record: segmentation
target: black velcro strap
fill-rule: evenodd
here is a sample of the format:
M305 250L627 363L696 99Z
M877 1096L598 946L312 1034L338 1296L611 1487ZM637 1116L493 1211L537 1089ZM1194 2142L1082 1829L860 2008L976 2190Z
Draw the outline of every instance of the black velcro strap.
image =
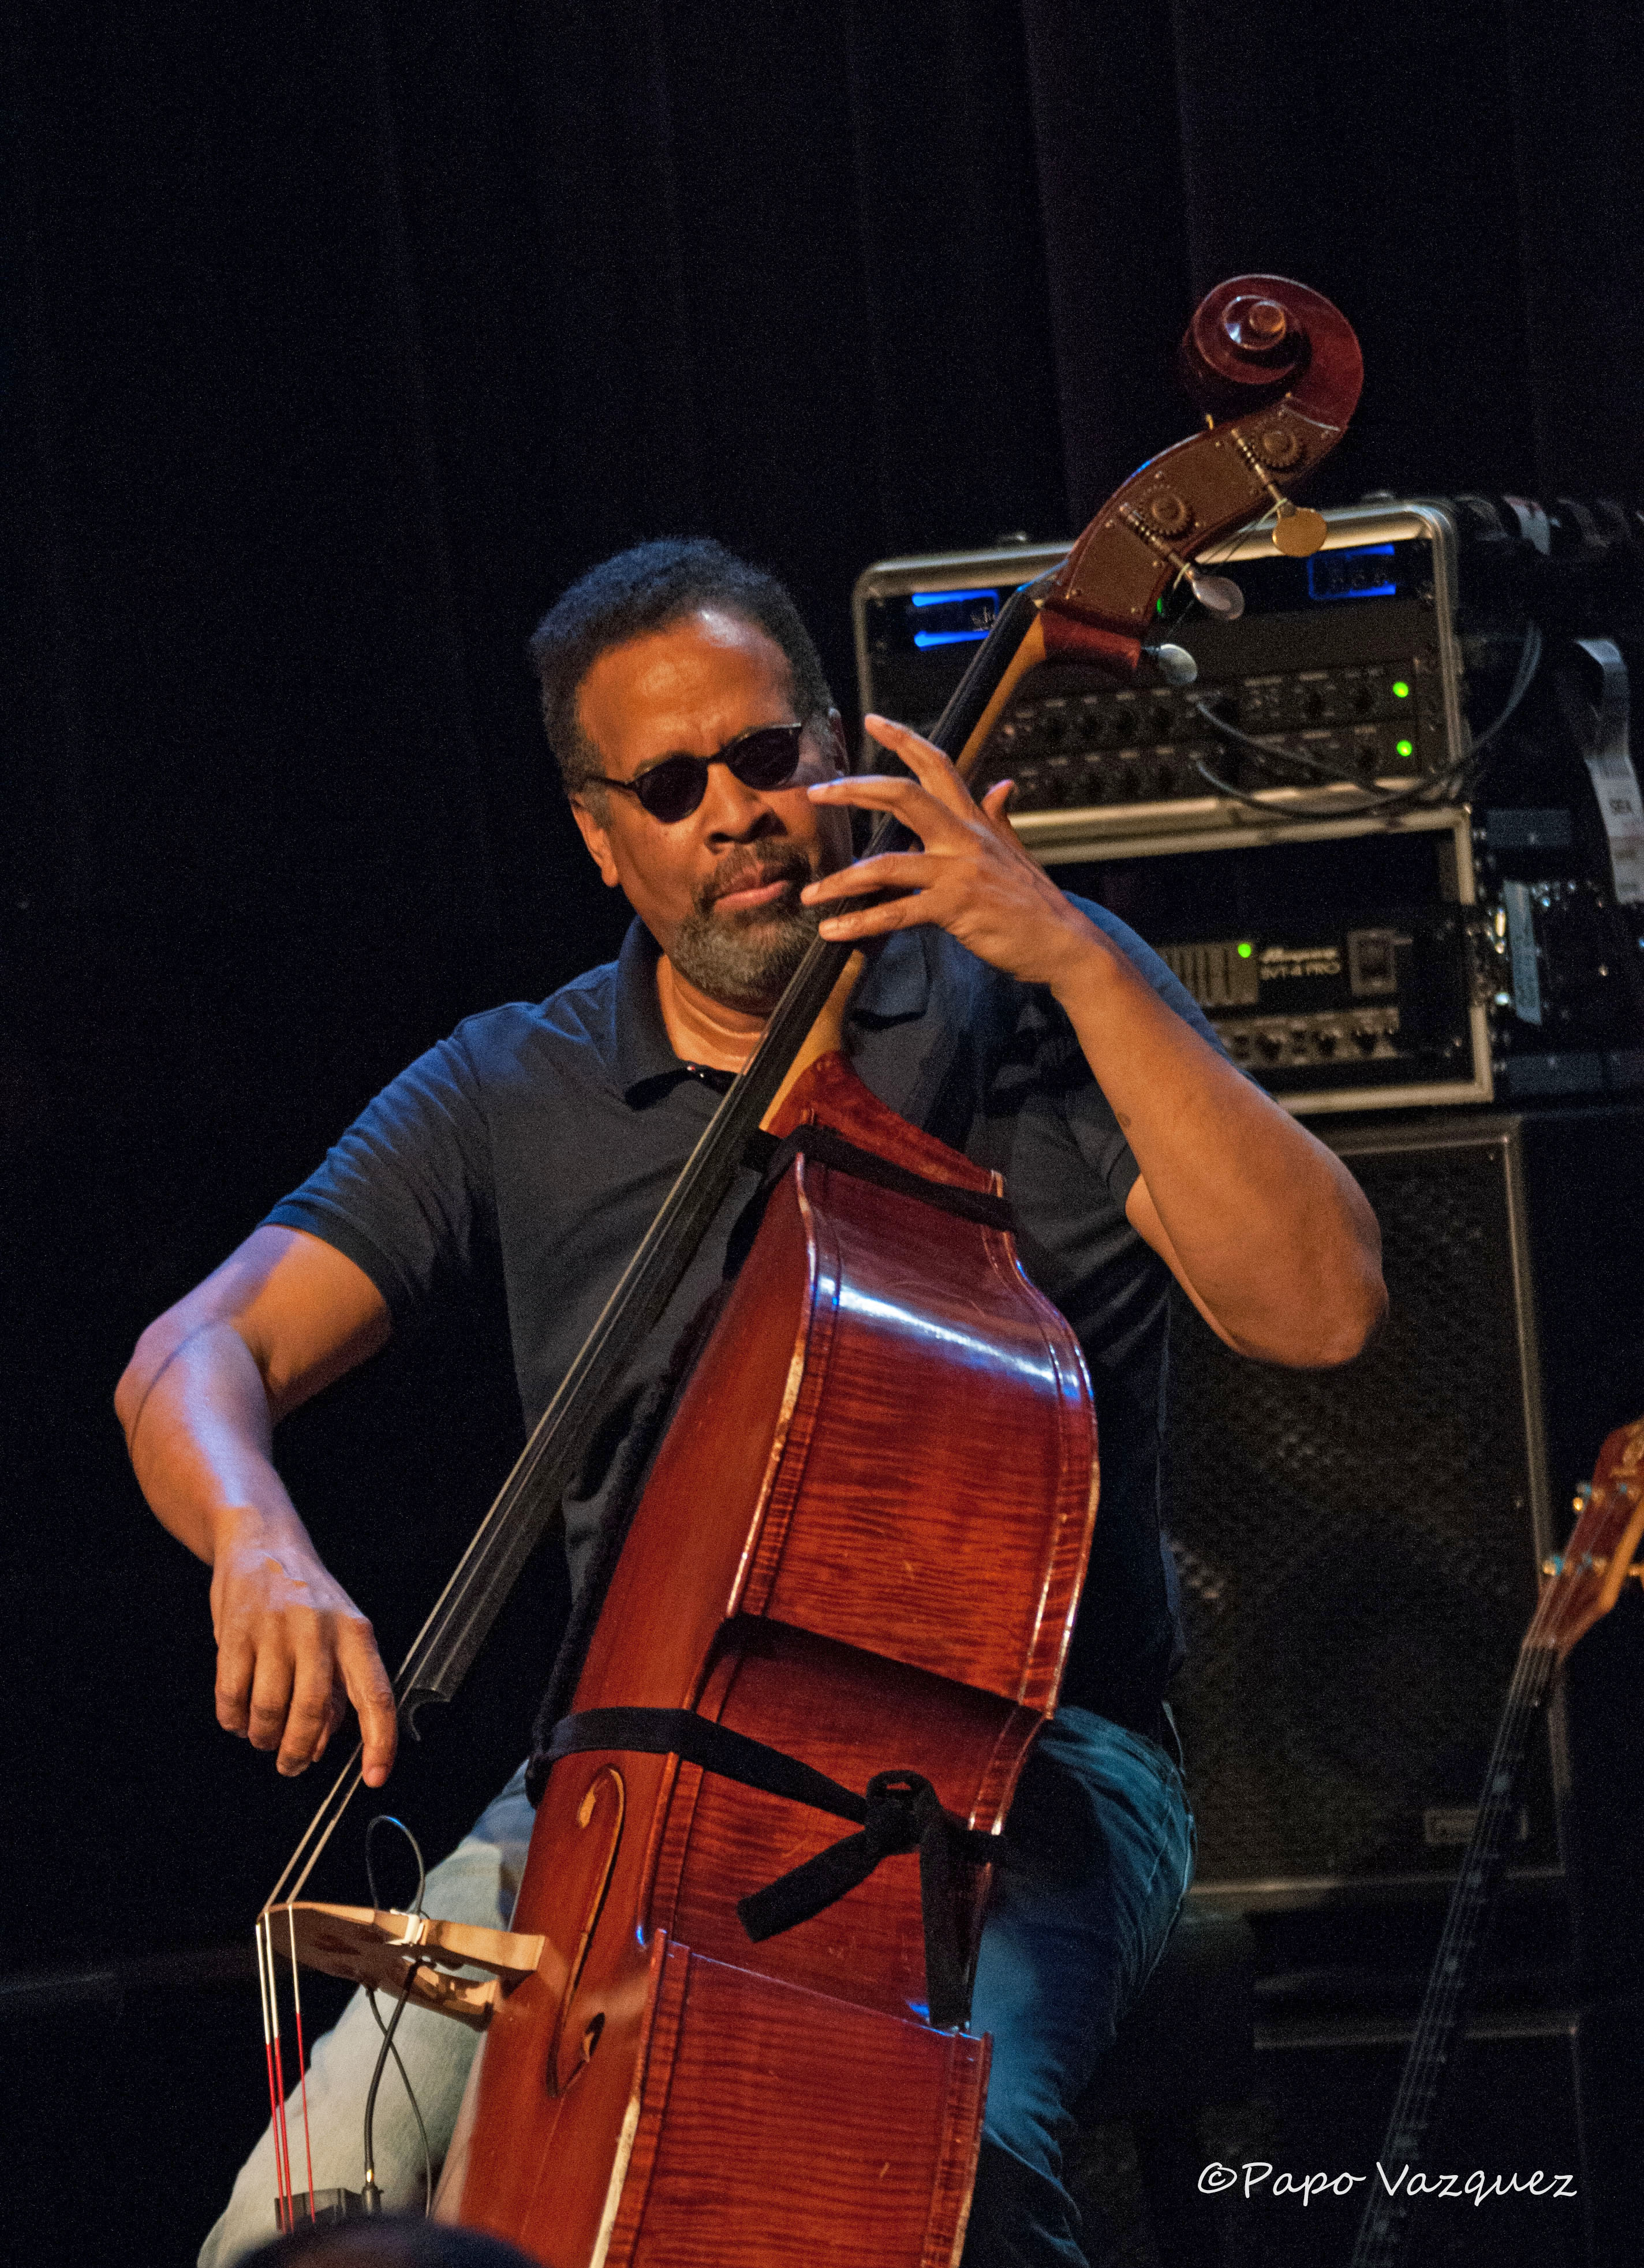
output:
M1006 1198L933 1181L858 1145L825 1123L808 1122L780 1142L761 1131L749 1138L744 1152L748 1164L762 1173L762 1189L770 1190L785 1174L795 1157L803 1155L829 1167L987 1226L1011 1233L1014 1226L1014 1214Z
M937 2029L959 2029L969 2018L969 1992L952 1873L955 1855L981 1865L996 1862L1001 1854L998 1838L949 1816L925 1777L905 1770L877 1773L862 1797L782 1751L684 1710L619 1707L577 1712L557 1724L543 1760L547 1765L573 1753L600 1750L675 1755L716 1775L859 1823L861 1831L844 1838L738 1904L738 1914L751 1940L759 1943L817 1915L866 1879L885 1857L918 1851L929 2020Z
M718 1775L861 1824L867 1814L866 1799L787 1754L684 1709L616 1707L582 1712L563 1718L555 1727L545 1756L549 1764L571 1753L609 1749L655 1755L675 1755Z
M958 1837L991 1846L985 1856L997 1855L995 1839L964 1829L947 1817L928 1778L907 1771L876 1774L868 1786L864 1830L836 1843L762 1890L739 1900L737 1911L751 1940L761 1942L816 1915L866 1878L885 1857L918 1850L928 2011L931 2023L938 2029L959 2029L969 2017L969 1992L954 1895L952 1856Z

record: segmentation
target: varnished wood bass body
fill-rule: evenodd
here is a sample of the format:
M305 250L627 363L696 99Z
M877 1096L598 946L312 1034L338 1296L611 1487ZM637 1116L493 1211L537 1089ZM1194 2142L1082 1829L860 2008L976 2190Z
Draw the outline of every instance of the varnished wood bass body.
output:
M1036 1728L1053 1703L1095 1518L1095 1425L1084 1364L1068 1323L1022 1275L1007 1233L804 1157L770 1194L758 1233L675 1410L621 1557L571 1705L686 1707L785 1751L856 1790L880 1770L915 1770L972 1830L998 1830ZM441 2185L439 2214L506 2235L550 2268L936 2267L958 2257L979 2136L988 2044L927 2022L918 1856L897 1855L812 1920L754 1945L734 1902L840 1837L838 1820L668 1757L608 1751L562 1757L542 1797L513 1927L545 1940L540 1967L496 2008ZM996 1180L881 1107L837 1056L823 1057L793 1091L778 1132L815 1118L929 1182L987 1193ZM988 1871L959 1869L964 1940L973 1951Z

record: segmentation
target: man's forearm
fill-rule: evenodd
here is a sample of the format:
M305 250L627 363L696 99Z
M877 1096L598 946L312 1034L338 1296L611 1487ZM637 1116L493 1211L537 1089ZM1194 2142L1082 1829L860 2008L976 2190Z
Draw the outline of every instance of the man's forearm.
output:
M1378 1230L1368 1204L1342 1162L1250 1082L1162 1002L1130 963L1093 932L1088 946L1070 954L1065 975L1052 985L1130 1144L1177 1268L1223 1336L1242 1353L1299 1366L1323 1366L1350 1359L1367 1342L1385 1311Z
M212 1319L168 1341L160 1325L145 1333L116 1391L115 1403L139 1485L161 1524L207 1565L214 1566L225 1541L258 1527L307 1538L271 1460L272 1417L263 1381L249 1349L231 1323Z
M146 1332L116 1393L116 1404L143 1492L161 1523L213 1569L210 1602L217 1648L216 1707L220 1725L277 1754L282 1773L299 1772L324 1751L348 1697L360 1715L367 1784L380 1786L392 1763L396 1739L393 1696L368 1621L324 1566L271 1461L273 1412L260 1365L233 1324L217 1316L193 1323L173 1313Z

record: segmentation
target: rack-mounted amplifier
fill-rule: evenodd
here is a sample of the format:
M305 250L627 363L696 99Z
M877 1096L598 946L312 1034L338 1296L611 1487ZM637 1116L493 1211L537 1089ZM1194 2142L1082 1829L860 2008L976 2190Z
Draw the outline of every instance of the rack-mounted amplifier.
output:
M1119 840L1095 828L1038 855L1062 887L1099 902L1146 935L1200 1005L1234 1059L1296 1114L1484 1102L1493 1098L1490 1031L1479 977L1471 831L1467 812L1452 807L1289 826L1272 835L1201 832L1184 846Z
M1159 837L1262 822L1243 795L1273 809L1350 807L1369 790L1440 783L1459 770L1465 755L1456 616L1456 532L1450 514L1439 504L1357 504L1328 512L1325 547L1307 560L1279 556L1264 521L1202 560L1240 586L1245 610L1237 621L1216 620L1184 596L1180 619L1161 620L1161 634L1193 654L1199 677L1189 687L1119 687L1080 665L1046 665L1028 677L982 753L973 784L1014 777L1012 815L1025 843L1049 850L1065 833ZM1024 545L879 562L858 579L853 603L861 703L920 728L933 722L1011 592L1059 563L1065 546Z

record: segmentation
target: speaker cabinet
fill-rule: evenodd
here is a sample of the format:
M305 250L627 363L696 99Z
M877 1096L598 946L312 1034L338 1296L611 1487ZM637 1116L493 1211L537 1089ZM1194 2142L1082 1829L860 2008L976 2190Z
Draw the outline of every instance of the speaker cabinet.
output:
M1638 2233L1631 2194L1638 2136L1638 2002L1595 2007L1519 2009L1483 2014L1471 2025L1424 2160L1428 2177L1453 2174L1454 2184L1425 2194L1410 2219L1409 2268L1616 2268L1633 2255ZM1349 2258L1367 2195L1381 2179L1376 2164L1412 2028L1406 2020L1334 2020L1258 2027L1256 2092L1239 2111L1201 2122L1206 2155L1240 2172L1222 2199L1221 2260L1265 2268L1338 2268ZM1298 2191L1307 2176L1323 2172L1336 2183L1302 2205Z
M1176 1693L1200 1839L1197 1897L1251 1910L1448 1885L1467 1841L1495 1727L1552 1536L1525 1189L1523 1121L1456 1115L1420 1123L1335 1128L1328 1137L1362 1183L1381 1223L1391 1312L1381 1337L1357 1362L1339 1371L1291 1371L1233 1355L1181 1300L1173 1321L1170 1531L1183 1594L1190 1657ZM1561 1870L1559 1702L1556 1699L1527 1773L1515 1874L1553 1885Z

